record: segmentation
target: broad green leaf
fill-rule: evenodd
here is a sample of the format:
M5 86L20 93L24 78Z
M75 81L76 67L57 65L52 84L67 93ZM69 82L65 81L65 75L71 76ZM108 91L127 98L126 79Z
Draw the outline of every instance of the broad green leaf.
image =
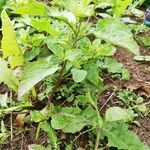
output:
M112 1L114 5L113 10L113 14L117 17L119 17L124 14L124 13L126 9L129 5L130 3L131 5L132 0L112 0Z
M149 150L149 148L145 146L144 145L134 133L128 130L128 126L123 122L107 122L103 127L102 132L99 134L102 134L108 138L108 146L117 147L118 149L131 150Z
M39 2L31 2L33 3L29 3L26 5L21 7L14 11L13 12L13 13L20 14L36 15L45 16L47 15L47 9L45 5L43 4L45 3Z
M54 74L59 68L58 65L54 65L54 67L50 62L50 60L46 59L42 59L44 60L40 60L32 63L27 64L24 69L21 80L19 84L18 98L19 97L21 97L27 92L36 84L46 77L46 76Z
M87 74L87 71L83 70L81 70L73 68L71 71L72 75L73 75L73 79L76 83L81 82L84 80Z
M131 116L128 111L129 110L122 109L124 108L116 107L109 107L111 108L107 109L105 116L106 121L110 122L113 121L117 121L122 120L126 122L132 121L133 120Z
M31 120L35 122L38 122L42 121L46 119L46 116L42 115L42 113L38 111L34 110L36 111L31 111L30 114Z
M58 1L60 0L55 0L54 3L57 3L55 4L62 6L60 7L65 7L66 9L70 11L74 14L76 15L74 16L81 17L92 16L94 13L94 5L89 3L93 0L64 0Z
M97 113L94 108L90 105L91 106L89 106L84 110L82 114L85 119L85 121L87 124L92 126L93 127L102 127L103 123L103 120L101 116L97 114Z
M17 92L18 87L18 83L19 81L18 80L14 75L12 70L7 67L7 63L3 60L0 58L0 83L3 82L9 87L16 92Z
M77 102L79 102L81 104L88 104L88 103L95 107L97 104L95 100L96 99L93 99L89 91L88 93L85 94L87 95L80 95L76 96Z
M98 41L100 40L95 39L97 40L93 41L91 48L91 50L92 48L95 53L95 56L98 56L96 57L101 56L113 56L114 52L115 54L116 49L113 45L109 43L101 44L102 43Z
M11 66L11 68L15 68L14 67L23 65L24 61L23 57L19 48L19 44L18 46L16 39L13 29L13 27L11 21L8 16L5 10L3 10L1 14L2 22L2 32L3 36L2 40L2 44L3 58L7 58L10 57L10 62L9 62Z
M150 48L150 37L148 35L144 35L142 36L138 36L138 40L140 41L143 46ZM139 27L142 28L142 25ZM147 28L146 30L148 30ZM145 27L145 26L144 25L144 27ZM137 28L137 30L138 30L138 29ZM145 30L145 32L146 32L146 31Z
M107 18L100 20L97 24L95 35L107 41L113 43L111 44L117 45L123 47L127 49L133 53L137 55L139 54L139 48L137 44L134 40L132 36L132 34L128 27L122 22L120 20L112 18Z
M53 148L56 149L58 149L58 139L56 133L52 128L48 122L41 122L40 125L41 129L42 129L46 132L47 132L49 139L53 144Z
M86 79L87 79L96 86L98 86L100 80L98 67L97 64L92 62L93 63L88 63L85 65L85 69L87 72L87 74Z
M57 56L61 59L64 58L64 53L66 45L67 44L62 41L59 40L61 39L55 38L48 38L46 42L49 49Z
M55 11L51 11L49 14L49 16L51 16L57 18L66 22L72 25L74 25L77 21L75 15L71 12L64 10L66 11L61 11L61 12L56 10Z
M41 122L45 120L48 120L51 115L53 109L53 105L48 106L50 107L46 107L40 111L35 110L30 112L30 116L32 121L37 122Z
M26 61L31 61L33 59L40 53L41 49L38 47L33 47L31 50L31 51L25 53L24 56Z
M77 1L72 0L68 2L67 9L68 9L76 15L76 16L81 17L92 16L94 13L94 5L90 4L91 0L85 0L87 1L83 0L75 0Z
M40 31L44 31L50 34L51 35L57 35L58 34L56 30L52 29L51 24L50 26L50 21L49 21L47 17L47 19L45 18L42 18L38 19L33 19L31 20L31 24L32 26Z
M108 58L107 57L102 61L98 61L97 63L100 68L107 69L109 73L117 73L122 75L122 79L125 80L129 80L130 79L130 75L129 71L125 68L124 68L123 64L120 63L115 60L116 59Z
M62 109L59 113L56 113L56 114L52 116L51 124L54 129L60 129L64 132L69 133L74 133L81 130L86 124L85 121L84 117L80 114L82 113L81 110L79 108L67 107L63 108Z

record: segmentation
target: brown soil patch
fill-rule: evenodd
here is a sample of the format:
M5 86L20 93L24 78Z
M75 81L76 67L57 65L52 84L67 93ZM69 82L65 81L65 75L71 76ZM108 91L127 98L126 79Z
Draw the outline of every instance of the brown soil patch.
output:
M150 102L150 71L147 69L150 67L150 63L146 62L140 62L134 61L133 55L125 50L121 49L120 49L115 53L115 57L119 62L123 63L126 68L130 71L131 75L131 80L127 81L114 81L118 86L122 86L124 89L124 87L132 91L134 91L145 98L145 102ZM142 117L138 120L141 126L139 127L134 127L134 129L133 129L142 141L146 144L150 146L150 115L144 117ZM141 54L144 55L150 55L150 51L149 51L145 49L141 49ZM150 109L150 105L146 105L149 107Z

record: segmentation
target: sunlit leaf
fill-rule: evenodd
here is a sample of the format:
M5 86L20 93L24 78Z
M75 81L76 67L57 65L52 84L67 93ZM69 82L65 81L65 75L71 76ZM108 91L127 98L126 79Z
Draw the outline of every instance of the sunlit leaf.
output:
M149 150L149 148L145 146L144 145L134 133L128 130L128 126L123 122L108 122L110 123L106 123L103 127L102 132L103 136L107 136L108 140L108 146L117 147L118 149L133 150Z
M62 129L62 131L67 132L74 133L81 130L86 124L84 121L84 117L81 114L81 110L78 108L68 107L63 108L60 112L61 113L58 113L52 116L51 124L54 129Z
M87 74L87 71L78 69L76 69L75 68L71 70L71 72L73 76L73 80L78 83L78 82L82 82L85 78Z
M109 121L113 121L124 120L125 122L132 121L132 118L129 113L128 110L123 109L119 107L111 107L107 109L105 116L106 121L111 122Z
M33 3L28 3L28 4L19 8L14 11L13 12L13 13L20 14L36 15L46 16L47 14L47 9L45 5L43 4L45 3L39 2L31 2Z
M112 43L112 44L120 46L125 48L129 50L133 53L137 55L139 54L139 48L137 44L134 40L132 36L132 34L128 27L122 22L120 20L112 18L107 18L103 19L98 22L95 34L96 36L101 38L107 41Z
M54 132L54 128L53 130L51 126L48 122L43 122L41 123L40 124L41 129L42 129L46 132L47 132L49 139L53 144L54 149L58 149L58 143L59 145L57 135L55 131Z
M86 80L87 79L96 86L98 86L100 80L98 67L96 63L90 62L92 63L88 63L85 65L85 69L87 72Z
M50 21L47 19L45 18L41 19L43 18L39 19L33 19L31 20L31 24L32 26L40 31L44 31L50 34L51 35L56 35L59 34L55 31L57 30L52 29L51 24L50 26Z
M18 44L17 43L16 38L14 33L13 28L11 21L8 16L5 10L3 10L1 15L2 21L2 32L3 36L2 40L2 44L3 58L8 58L8 57L10 58L10 62L9 62L12 68L14 68L14 67L23 65L24 61L23 57Z
M54 65L54 66L50 63L48 59L43 59L45 60L41 60L31 63L27 64L25 68L24 69L21 80L19 86L18 96L21 97L28 91L36 84L47 76L52 74L56 72L59 68L58 65Z
M129 6L130 3L131 5L132 0L112 0L114 6L113 7L113 14L118 17L119 17L124 14L125 10L126 10L127 6Z

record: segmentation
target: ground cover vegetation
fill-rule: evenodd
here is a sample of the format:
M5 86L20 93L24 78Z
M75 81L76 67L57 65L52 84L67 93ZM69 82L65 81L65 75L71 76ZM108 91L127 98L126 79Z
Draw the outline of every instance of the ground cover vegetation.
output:
M147 142L149 134L147 132L145 140L134 132L136 129L141 128L141 118L149 118L149 98L150 92L149 83L149 61L150 35L149 28L143 24L144 10L149 6L149 2L142 0L45 0L41 1L31 0L1 0L0 5L1 21L0 82L0 149L22 150L26 149L33 150L72 150L76 149L80 150L84 149L95 150L149 150L150 143ZM143 73L141 76L139 72Z

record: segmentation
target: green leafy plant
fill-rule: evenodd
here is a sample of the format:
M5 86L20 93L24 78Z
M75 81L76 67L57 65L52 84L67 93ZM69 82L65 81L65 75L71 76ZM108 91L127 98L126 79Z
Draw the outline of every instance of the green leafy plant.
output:
M54 149L60 149L61 142L58 138L57 131L61 130L66 133L76 133L85 129L85 127L94 132L90 133L97 139L93 141L96 150L100 147L100 140L106 136L108 139L108 146L116 147L119 149L132 149L143 150L146 148L133 133L129 131L126 123L132 119L127 110L118 107L110 108L106 111L105 118L99 112L98 103L99 93L105 88L100 75L102 67L98 62L104 57L112 56L116 50L114 45L123 47L136 55L139 55L139 47L133 38L130 30L119 18L124 12L131 1L116 1L112 9L114 13L114 17L109 17L102 19L97 18L97 21L90 21L91 18L96 16L96 10L100 5L100 1L84 0L64 0L60 1L56 0L52 1L49 6L35 0L31 0L19 3L15 1L9 2L8 7L12 14L18 14L14 19L14 26L7 14L7 9L2 11L1 20L2 18L2 31L3 35L2 42L2 50L3 56L0 60L0 70L1 76L0 81L5 83L9 87L18 95L17 99L22 102L17 106L13 106L1 112L15 111L29 108L33 105L31 99L39 101L44 101L45 108L38 111L33 108L30 112L29 116L31 121L39 124L36 137L38 138L38 134L40 129L47 132L50 142L50 146ZM105 64L104 69L107 68L109 72L122 74L122 79L129 80L129 73L121 64L110 58L105 58ZM63 106L57 98L57 94L63 93L68 83L70 87L76 87L71 89L69 94L73 94L73 99L69 102L68 106ZM43 91L38 92L37 85L40 83L48 89L44 92L45 96L39 100L38 97ZM31 145L28 149L48 149L38 145ZM20 67L20 72L16 75L14 72L19 68ZM67 98L61 95L62 100L65 102ZM125 139L122 135L126 132ZM117 118L113 114L117 114ZM130 140L125 140L129 137ZM8 77L6 73L10 75Z

